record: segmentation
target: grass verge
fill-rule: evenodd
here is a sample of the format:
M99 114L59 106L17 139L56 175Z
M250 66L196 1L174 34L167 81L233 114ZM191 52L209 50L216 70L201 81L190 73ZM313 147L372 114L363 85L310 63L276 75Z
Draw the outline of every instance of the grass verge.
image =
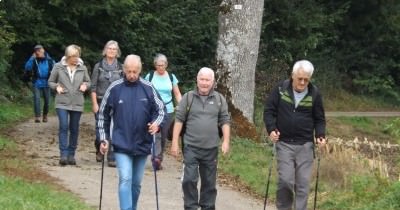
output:
M225 174L229 174L231 176L229 181L232 182L232 178L236 182L240 182L241 187L240 191L247 191L251 194L255 193L257 197L262 198L265 193L269 168L270 164L273 164L272 174L269 189L269 198L274 199L276 188L276 172L275 161L272 163L272 148L268 145L261 144L248 140L234 137L231 141L231 151L228 156L219 155L219 170ZM249 189L243 189L248 185Z
M326 209L331 210L344 209L349 210L356 209L363 210L400 209L400 182L394 181L380 176L377 170L369 168L367 159L363 158L361 154L356 151L346 149L328 153L321 156L320 176L317 205L319 209ZM269 190L269 200L275 201L277 179L276 166L276 159L271 162L271 147L245 139L237 138L232 138L231 153L227 156L219 155L219 171L225 174L229 174L229 177L222 177L222 183L226 182L227 184L236 185L235 182L239 182L239 190L247 192L251 194L255 193L258 198L264 198L267 183L268 171L270 164L273 166ZM315 181L316 175L316 167L317 161L315 161L312 179L310 184L309 207L313 207Z
M61 186L57 184L57 180L51 177L46 173L35 167L33 162L23 155L16 144L12 140L5 137L6 129L13 126L19 121L24 120L31 116L32 109L26 105L4 104L0 104L0 120L2 123L0 126L0 203L1 209L10 210L25 210L70 209L86 210L91 208L86 205L77 197L69 193Z
M61 192L52 188L52 187L46 184L38 183L30 183L23 179L14 177L9 177L0 175L0 206L5 210L45 210L49 209L68 210L74 209L85 210L91 209L80 202L76 200L77 198L66 192Z

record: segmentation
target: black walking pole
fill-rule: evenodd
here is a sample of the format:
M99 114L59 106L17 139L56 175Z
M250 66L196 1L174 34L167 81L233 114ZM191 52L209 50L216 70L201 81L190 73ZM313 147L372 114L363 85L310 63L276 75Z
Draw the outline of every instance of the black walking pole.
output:
M318 148L317 149L317 171L316 180L315 189L314 204L314 208L312 209L316 210L317 198L318 187L319 173L320 163L320 159L319 148ZM318 146L317 144L317 148Z
M157 210L159 210L158 193L157 177L156 166L153 162L152 166L153 165L154 176L155 182L155 186L156 202ZM157 134L153 134L153 142L152 155L154 159L155 157L155 153L156 155L155 150L156 139L155 135Z
M272 148L272 152L270 164L268 174L267 184L266 188L264 204L264 210L266 210L266 208L268 197L269 188L271 175L272 167L274 160L275 155L275 151L276 147L274 142L273 144Z
M104 156L106 155L103 155L102 160L101 176L101 180L100 195L99 206L99 210L101 210L102 202L102 195L103 183L104 167L104 162L105 162L104 158L105 160Z

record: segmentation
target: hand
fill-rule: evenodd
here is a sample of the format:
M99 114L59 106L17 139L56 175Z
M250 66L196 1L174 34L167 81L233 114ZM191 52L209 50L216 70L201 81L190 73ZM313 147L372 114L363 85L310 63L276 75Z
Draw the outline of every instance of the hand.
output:
M79 90L82 92L85 92L87 89L87 84L86 83L82 83L80 86Z
M230 146L228 142L227 141L223 141L223 144L222 142L221 148L223 155L227 155L225 154L229 153L230 149Z
M159 131L159 127L157 123L153 122L154 123L148 123L148 132L152 135L153 135Z
M92 104L92 111L95 115L97 113L99 109L99 105L96 103L94 104Z
M326 141L326 139L324 137L320 137L316 139L316 143L321 149L324 145L325 147Z
M279 140L280 133L276 128L275 130L271 132L269 136L272 142L275 143Z
M104 141L102 141L102 143L100 145L100 149L99 149L101 154L103 155L107 153L108 151L108 142Z
M64 88L62 86L58 85L56 88L57 93L60 94L64 93Z
M177 140L173 141L172 140L171 151L171 155L175 157L176 158L178 158L179 154L179 145Z

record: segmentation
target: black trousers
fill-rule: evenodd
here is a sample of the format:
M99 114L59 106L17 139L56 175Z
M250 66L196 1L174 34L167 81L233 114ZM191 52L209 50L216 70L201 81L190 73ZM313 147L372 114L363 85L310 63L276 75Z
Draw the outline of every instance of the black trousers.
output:
M184 172L182 184L182 187L184 195L184 210L197 210L200 206L202 210L215 210L215 204L217 193L216 185L217 171L217 167L218 147L209 149L205 149L194 147L189 145L185 145L183 154L184 158ZM197 188L197 184L199 179L199 174L201 179L200 194L200 199L199 197L199 193Z

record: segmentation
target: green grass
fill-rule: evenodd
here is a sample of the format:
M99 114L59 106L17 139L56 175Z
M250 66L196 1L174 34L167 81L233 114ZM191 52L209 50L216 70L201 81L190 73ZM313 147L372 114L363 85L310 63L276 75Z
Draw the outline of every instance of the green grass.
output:
M30 183L19 178L13 178L0 175L0 203L1 209L6 210L46 210L50 209L65 210L70 210L72 209L81 210L92 209L79 202L77 198L68 193L55 190L48 186L44 184Z
M400 107L395 103L387 103L386 99L375 97L377 96L354 95L344 90L336 89L326 92L322 92L324 102L324 106L326 111L399 111Z
M320 209L329 210L334 210L341 209L345 210L349 209L356 210L396 210L400 209L400 182L391 182L385 179L384 179L372 175L368 176L354 176L352 179L350 188L348 189L337 191L332 192L325 196L323 201L319 206Z
M231 151L229 156L220 155L219 164L219 170L239 178L242 181L247 185L255 192L260 195L264 195L266 189L268 170L271 163L271 147L260 144L255 143L247 139L233 138L231 142ZM271 181L269 190L271 198L275 197L274 193L276 188L276 175L273 175ZM273 174L276 174L275 160L273 163L274 166L272 170Z
M358 175L356 171L348 171L350 182L341 188L324 180L324 168L329 167L330 163L322 157L321 164L322 171L320 171L318 209L335 210L339 209L348 210L379 210L384 209L391 210L400 209L400 182L396 182L385 178L382 178L372 173L365 175ZM264 197L266 188L268 171L271 161L271 147L256 143L247 139L233 138L231 143L231 151L229 156L219 156L219 170L238 178L260 197ZM276 167L276 158L273 163L272 173L269 191L269 199L275 200L277 178ZM311 209L313 200L315 180L315 171L310 184L309 206Z
M45 210L49 209L82 210L91 209L75 196L70 193L66 192L52 183L52 179L34 166L29 160L24 159L24 155L18 155L21 153L18 149L18 145L11 140L6 138L0 133L0 208L6 210ZM0 132L5 132L7 127L12 127L16 122L32 117L32 109L31 104L20 104L2 103L0 106L0 121L2 122L0 126Z
M400 135L400 123L399 118L394 118L388 117L384 118L358 117L338 117L336 118L328 118L327 123L327 135L329 136L340 137L346 140L351 140L357 137L362 140L365 136L369 140L387 143L387 142L396 143L400 143L399 139Z
M0 129L1 129L5 128L13 123L21 120L26 119L32 116L32 108L22 104L1 103L0 106Z

